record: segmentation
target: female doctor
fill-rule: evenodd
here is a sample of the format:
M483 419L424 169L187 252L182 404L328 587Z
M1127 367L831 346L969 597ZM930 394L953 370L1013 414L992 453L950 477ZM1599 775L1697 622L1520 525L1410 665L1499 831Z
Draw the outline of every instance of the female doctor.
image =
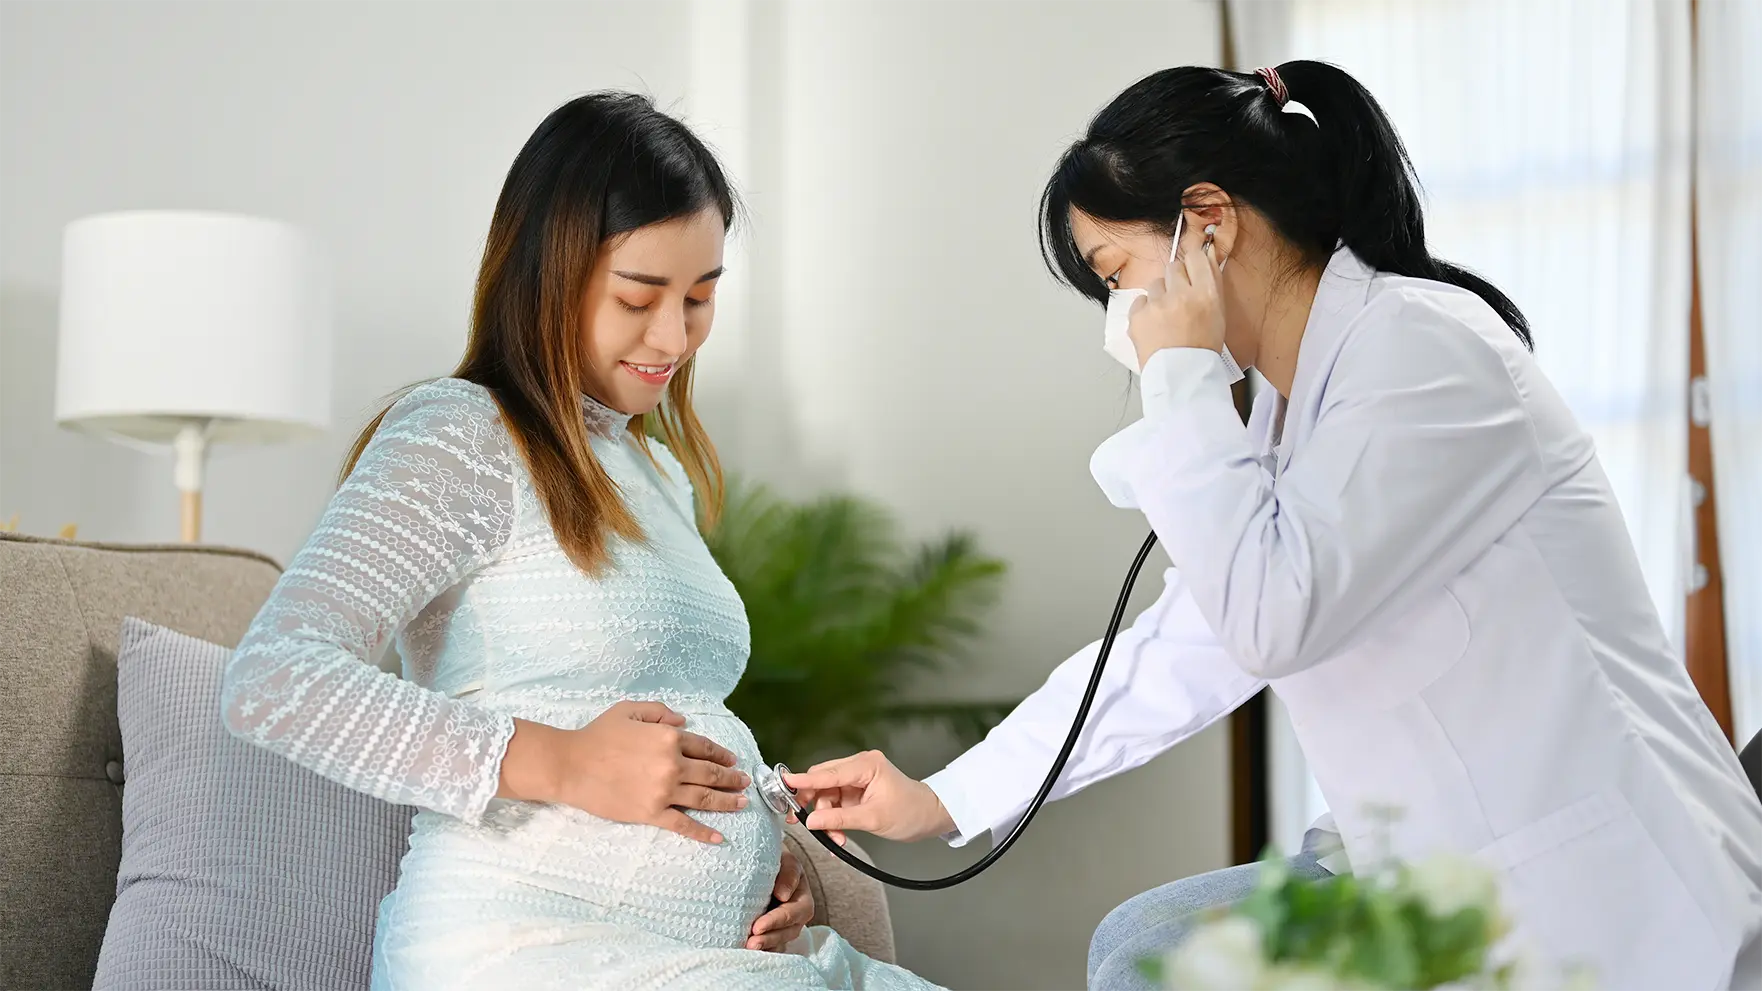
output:
M1060 161L1042 199L1043 250L1058 279L1107 307L1108 350L1141 371L1144 418L1102 444L1090 467L1110 501L1145 514L1173 562L1162 597L1119 637L1091 718L1053 799L1148 762L1268 686L1281 698L1334 817L1347 862L1376 853L1379 805L1403 810L1388 830L1389 853L1406 859L1441 850L1470 853L1501 872L1520 938L1545 959L1591 966L1602 988L1756 987L1762 911L1762 805L1667 641L1594 446L1531 358L1526 319L1497 288L1428 254L1411 166L1392 126L1372 96L1342 70L1299 60L1251 75L1190 66L1156 72L1113 99ZM1071 657L980 744L925 781L911 781L876 752L836 760L785 779L813 806L809 827L914 840L940 835L955 844L1007 829L1026 807L1066 734L1098 645ZM1094 987L1142 986L1133 962L1171 946L1194 911L1240 898L1253 877L1238 869L1177 882L1136 897L1107 918L1090 951ZM1236 365L1256 367L1270 385L1244 428L1230 400ZM1307 854L1295 869L1315 875L1326 868Z

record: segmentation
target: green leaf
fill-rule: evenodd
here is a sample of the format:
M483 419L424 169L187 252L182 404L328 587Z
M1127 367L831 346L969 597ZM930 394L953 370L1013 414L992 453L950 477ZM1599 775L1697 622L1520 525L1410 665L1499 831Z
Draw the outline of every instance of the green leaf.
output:
M902 540L891 516L875 504L849 496L831 496L800 503L785 501L767 488L731 478L721 520L705 541L746 605L752 648L745 675L727 701L730 708L747 722L767 759L803 766L832 752L882 746L892 730L914 723L944 727L963 742L977 740L1013 707L1013 702L920 701L903 697L915 676L947 670L961 660L1000 591L1005 564L980 552L972 535L958 532L916 546Z
M1392 899L1378 891L1375 896L1365 899L1364 927L1348 962L1349 971L1371 981L1378 987L1403 989L1425 987L1420 981L1420 958L1409 921Z
M1428 987L1449 983L1482 971L1486 964L1491 941L1487 915L1478 907L1465 908L1448 917L1440 918L1431 916L1415 903L1409 909L1419 941L1423 965L1421 987Z

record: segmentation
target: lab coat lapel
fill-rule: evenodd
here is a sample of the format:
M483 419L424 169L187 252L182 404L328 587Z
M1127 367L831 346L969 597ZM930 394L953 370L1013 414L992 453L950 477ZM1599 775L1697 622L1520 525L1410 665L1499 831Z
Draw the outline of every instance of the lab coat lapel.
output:
M1343 331L1365 307L1375 271L1343 245L1332 256L1321 277L1300 346L1298 363L1287 408L1283 434L1277 450L1276 475L1283 473L1298 442L1309 433L1318 414L1325 387L1320 370L1332 367L1334 354L1344 341Z

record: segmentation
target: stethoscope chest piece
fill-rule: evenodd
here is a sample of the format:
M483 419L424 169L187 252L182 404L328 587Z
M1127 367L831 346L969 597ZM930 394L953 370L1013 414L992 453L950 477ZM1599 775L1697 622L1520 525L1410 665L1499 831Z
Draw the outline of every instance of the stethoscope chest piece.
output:
M782 762L767 770L761 770L755 778L755 783L760 796L765 805L778 815L787 817L793 814L800 820L805 819L805 811L796 800L794 793L784 782L783 775L791 773L788 767Z

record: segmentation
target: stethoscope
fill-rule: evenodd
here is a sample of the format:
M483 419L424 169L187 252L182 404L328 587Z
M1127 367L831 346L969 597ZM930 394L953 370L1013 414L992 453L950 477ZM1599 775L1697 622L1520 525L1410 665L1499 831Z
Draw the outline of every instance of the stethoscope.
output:
M816 840L834 855L858 871L885 884L909 890L938 890L969 881L991 866L1019 839L1054 787L1078 741L1098 688L1132 591L1144 563L1157 540L1154 531L1146 537L1129 570L1109 622L1089 680L1065 742L1026 812L1005 838L977 862L955 874L933 879L902 878L869 864L843 848L823 830L809 830ZM773 812L781 816L793 815L805 825L808 811L801 806L781 776L792 772L781 762L768 770L764 770L755 778L760 797ZM1184 225L1184 213L1177 221L1169 261L1174 262ZM1204 247L1211 247L1218 225L1212 224L1206 226Z
M1153 531L1144 541L1129 570L1099 649L1093 670L1066 739L1042 784L1022 817L1006 837L977 862L955 874L933 879L917 879L900 877L867 863L841 846L823 830L810 830L815 839L835 856L861 873L889 885L910 890L938 890L960 884L977 876L997 861L1020 837L1041 807L1061 775L1078 741L1100 684L1105 666L1122 622L1130 595L1143 565L1157 540ZM794 791L785 784L782 776L790 772L786 765L780 763L754 777L760 797L773 812L780 816L794 816L805 825L808 812L797 800Z

